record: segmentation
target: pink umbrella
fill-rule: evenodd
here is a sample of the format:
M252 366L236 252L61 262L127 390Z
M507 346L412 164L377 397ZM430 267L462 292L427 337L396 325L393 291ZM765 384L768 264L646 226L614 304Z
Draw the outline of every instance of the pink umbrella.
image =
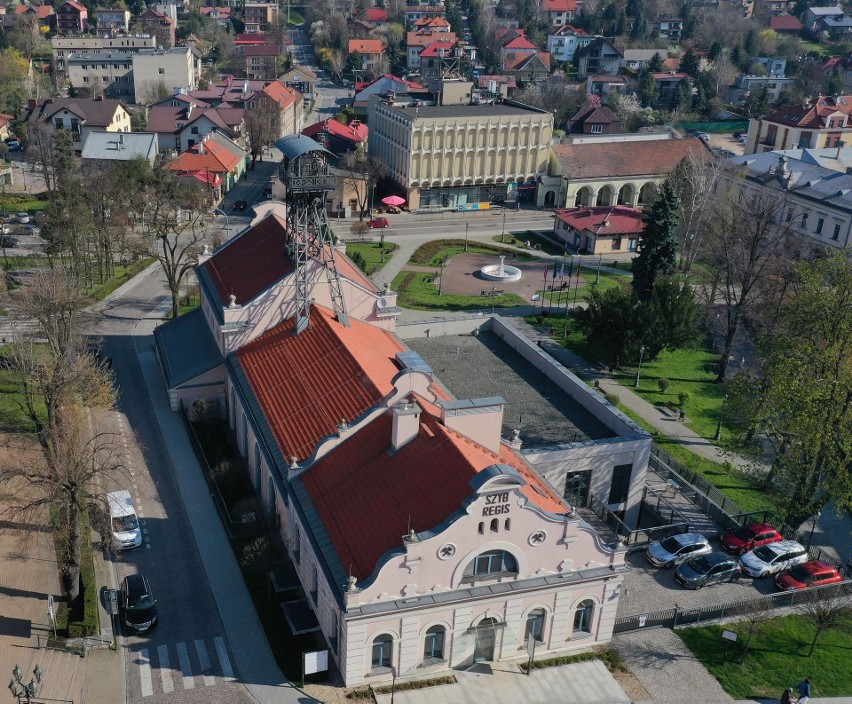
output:
M395 195L391 195L382 199L382 203L392 206L400 206L406 202L404 198Z

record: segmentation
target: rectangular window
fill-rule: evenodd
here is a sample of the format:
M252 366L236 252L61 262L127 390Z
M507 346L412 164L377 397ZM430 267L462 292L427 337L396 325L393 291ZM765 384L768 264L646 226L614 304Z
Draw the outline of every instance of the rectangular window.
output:
M833 232L832 239L836 241L839 239L840 229L840 224L836 224L835 223Z
M622 245L622 239L619 237L615 238L613 238L612 243L612 249L615 250L620 250Z
M617 503L622 503L627 500L632 470L632 464L624 464L614 466L608 503L612 504Z
M158 74L160 75L164 75L165 73L165 69L163 68L158 68Z
M788 223L792 221L793 215L793 210L791 207L787 212L785 220Z
M822 218L818 218L816 229L816 234L821 234L824 223L824 219Z
M191 133L196 135L199 134L199 130L198 126L192 126L191 129Z
M592 125L591 128L591 133L594 134L602 134L602 125Z
M807 227L808 215L807 213L803 213L802 217L801 226L804 230Z

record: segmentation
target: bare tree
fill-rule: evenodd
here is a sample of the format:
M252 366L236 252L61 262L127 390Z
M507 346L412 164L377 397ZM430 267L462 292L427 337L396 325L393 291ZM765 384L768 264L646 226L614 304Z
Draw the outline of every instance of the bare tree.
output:
M852 595L847 592L839 593L833 589L815 589L806 591L803 595L803 600L795 609L814 627L814 635L809 648L808 657L812 656L820 636L827 631L852 627Z
M44 122L32 122L27 127L27 138L36 155L36 159L42 175L47 191L53 191L56 181L56 152L52 126Z
M744 661L749 650L751 641L754 636L759 634L766 623L773 618L774 614L773 607L769 600L762 598L752 599L742 603L737 609L737 614L742 622L746 623L746 640L743 646L742 661Z
M244 118L246 133L248 138L250 153L252 158L251 169L255 168L257 159L262 153L263 148L282 136L281 113L279 106L272 98L254 98L250 109L246 111Z
M154 104L172 95L172 92L161 78L160 80L146 81L136 90L136 99L138 103L147 106Z
M368 156L363 150L359 149L344 158L341 163L345 184L350 187L356 198L359 209L359 220L363 220L368 208L368 199L377 182L387 174L388 170L387 165L381 157Z

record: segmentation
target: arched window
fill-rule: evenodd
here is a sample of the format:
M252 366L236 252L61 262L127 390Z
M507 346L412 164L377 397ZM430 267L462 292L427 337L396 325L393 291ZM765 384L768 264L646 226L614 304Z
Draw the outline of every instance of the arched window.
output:
M583 600L577 607L574 618L573 632L581 632L590 633L594 607L594 602L591 600Z
M526 642L531 635L537 642L543 642L543 638L546 612L541 608L537 608L530 611L526 619L525 636L524 638Z
M464 572L465 579L480 578L495 575L504 575L517 574L517 563L514 557L508 552L501 550L492 550L479 554L469 563Z
M393 646L393 637L388 634L381 634L374 639L372 649L371 669L374 670L391 667Z
M478 527L478 533L480 534L484 534L484 522L479 522Z
M499 519L495 519L497 518L491 520L490 527L490 531L495 533L499 531Z
M506 531L510 530L511 520L510 518L506 518L504 522L504 528Z
M444 660L445 627L438 625L431 627L427 630L424 645L424 663L428 664L428 660Z

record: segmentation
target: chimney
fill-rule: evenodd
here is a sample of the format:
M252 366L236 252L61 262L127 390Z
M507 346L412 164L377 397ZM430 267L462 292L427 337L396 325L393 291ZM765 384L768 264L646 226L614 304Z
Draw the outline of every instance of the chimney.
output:
M448 428L455 431L495 453L499 453L501 441L501 433L505 401L500 397L490 397L491 398L472 399L457 401L438 401L438 405L441 409L441 422Z
M249 83L247 79L245 81L244 79L242 91L244 94L248 93L249 85Z
M391 446L393 451L398 451L405 445L416 437L419 431L419 416L422 410L412 399L397 403L391 410L392 416L392 425Z

